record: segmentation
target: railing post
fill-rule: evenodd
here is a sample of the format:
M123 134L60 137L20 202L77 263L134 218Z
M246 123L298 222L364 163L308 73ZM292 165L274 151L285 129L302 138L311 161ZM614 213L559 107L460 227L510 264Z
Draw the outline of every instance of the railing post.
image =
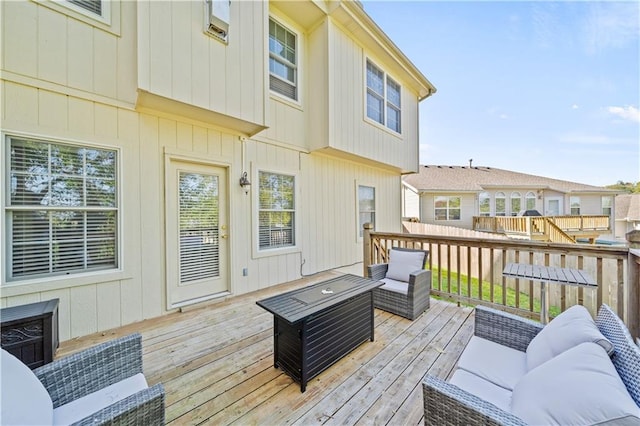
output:
M628 293L629 300L625 302L628 310L628 327L631 335L635 338L640 337L640 230L634 230L626 233L626 238L629 243L629 251L627 267Z
M367 277L368 267L371 263L371 240L370 233L373 228L373 224L368 222L363 225L364 232L363 230L363 277Z

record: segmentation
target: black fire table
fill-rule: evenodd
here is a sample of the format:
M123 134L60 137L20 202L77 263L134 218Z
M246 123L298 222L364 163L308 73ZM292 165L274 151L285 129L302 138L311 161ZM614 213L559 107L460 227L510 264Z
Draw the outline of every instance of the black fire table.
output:
M367 340L374 341L374 311L372 290L383 283L353 275L345 275L255 302L274 315L274 366L283 370L301 385L301 392L305 392L307 382Z

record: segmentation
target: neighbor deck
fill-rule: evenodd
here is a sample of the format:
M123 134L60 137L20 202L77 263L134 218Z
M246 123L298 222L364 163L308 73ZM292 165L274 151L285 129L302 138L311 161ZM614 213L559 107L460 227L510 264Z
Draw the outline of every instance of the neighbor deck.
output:
M375 309L375 342L366 342L308 383L305 394L300 392L300 386L282 371L273 367L273 315L256 305L257 300L337 276L338 272L327 272L195 309L179 312L98 334L63 342L57 353L57 358L95 344L136 331L142 333L144 372L150 384L163 383L166 391L166 419L168 424L259 424L270 425L293 424L391 424L414 425L423 424L423 411L421 379L427 373L447 378L473 331L473 310L447 302L432 300L431 307L425 314L413 321Z

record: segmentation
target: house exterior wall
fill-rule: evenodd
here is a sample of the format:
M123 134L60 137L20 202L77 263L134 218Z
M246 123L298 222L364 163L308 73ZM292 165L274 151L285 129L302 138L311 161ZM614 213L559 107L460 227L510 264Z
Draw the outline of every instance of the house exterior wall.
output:
M420 196L415 192L411 189L403 185L402 188L402 218L420 218Z
M472 229L472 225L473 217L477 208L476 205L476 195L472 193L457 193L453 192L449 193L442 192L442 193L421 194L421 222L447 226L454 226L468 229ZM460 197L460 220L435 220L435 196L457 197Z
M383 158L377 145L338 149L358 154L348 158L331 151L311 149L310 132L317 130L308 123L326 123L318 127L327 147L357 138L387 139L388 133L367 123L368 132L345 129L344 134L328 124L334 105L322 112L311 107L309 93L328 99L333 65L326 65L318 78L326 85L306 85L299 106L283 100L269 92L267 61L268 14L280 12L262 2L231 2L232 30L228 47L202 33L203 6L201 2L111 2L111 26L104 26L54 2L0 2L2 26L1 135L2 188L7 188L8 136L15 136L117 150L118 163L119 269L7 282L6 277L7 245L2 246L0 306L12 306L59 297L60 340L65 340L162 315L173 310L167 295L168 268L167 213L177 208L167 202L168 162L176 159L187 164L207 164L224 170L228 181L229 245L227 261L229 295L239 295L320 271L361 262L363 242L359 236L357 193L358 184L375 187L376 230L400 232L401 217L400 168L407 166L397 159L378 167ZM296 247L266 252L257 249L258 173L263 170L296 175ZM280 13L277 18L301 32L303 58L328 55L330 19L311 32ZM417 99L406 96L406 129L417 128ZM362 50L339 34L343 55L362 58ZM362 59L356 67L341 67L337 73L356 72L349 80L363 79ZM245 170L253 184L246 195L237 181ZM363 124L362 114L339 105L338 111ZM7 225L4 198L1 224L4 236ZM314 76L308 65L300 84ZM403 142L417 149L417 133L416 139ZM354 102L362 109L364 97Z

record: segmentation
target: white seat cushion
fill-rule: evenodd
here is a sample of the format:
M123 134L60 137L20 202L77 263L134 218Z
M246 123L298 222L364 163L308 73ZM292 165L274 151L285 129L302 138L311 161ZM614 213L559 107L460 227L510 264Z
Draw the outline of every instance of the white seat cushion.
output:
M53 413L53 405L49 394L35 374L23 362L2 348L0 362L0 425L52 425Z
M383 278L385 279L379 280L385 284L378 288L383 289L406 295L408 294L408 283L406 282L399 281L388 278Z
M465 370L496 385L511 391L519 380L522 378L527 371L526 364L526 353L516 350L476 336L473 336L462 354L458 362L458 368Z
M59 407L53 410L53 425L66 425L71 424L91 415L104 408L114 403L138 392L148 387L145 377L141 372L135 375L90 394Z
M465 370L457 369L454 373L449 382L470 393L506 411L510 411L511 401L511 391L496 385L475 375Z
M529 424L560 425L592 425L607 422L614 424L640 424L640 409L632 399L605 350L596 343L586 342L569 349L527 373L513 389L511 412Z
M389 259L386 277L394 280L408 282L410 278L409 275L414 272L423 269L425 253L421 251L400 251L391 249L389 255Z
M599 344L611 354L613 350L613 346L602 334L597 327L593 319L588 311L584 306L578 305L574 305L556 317L539 332L532 340L526 350L527 358L527 367L529 371L568 349L576 346L581 343L588 342L594 342Z

